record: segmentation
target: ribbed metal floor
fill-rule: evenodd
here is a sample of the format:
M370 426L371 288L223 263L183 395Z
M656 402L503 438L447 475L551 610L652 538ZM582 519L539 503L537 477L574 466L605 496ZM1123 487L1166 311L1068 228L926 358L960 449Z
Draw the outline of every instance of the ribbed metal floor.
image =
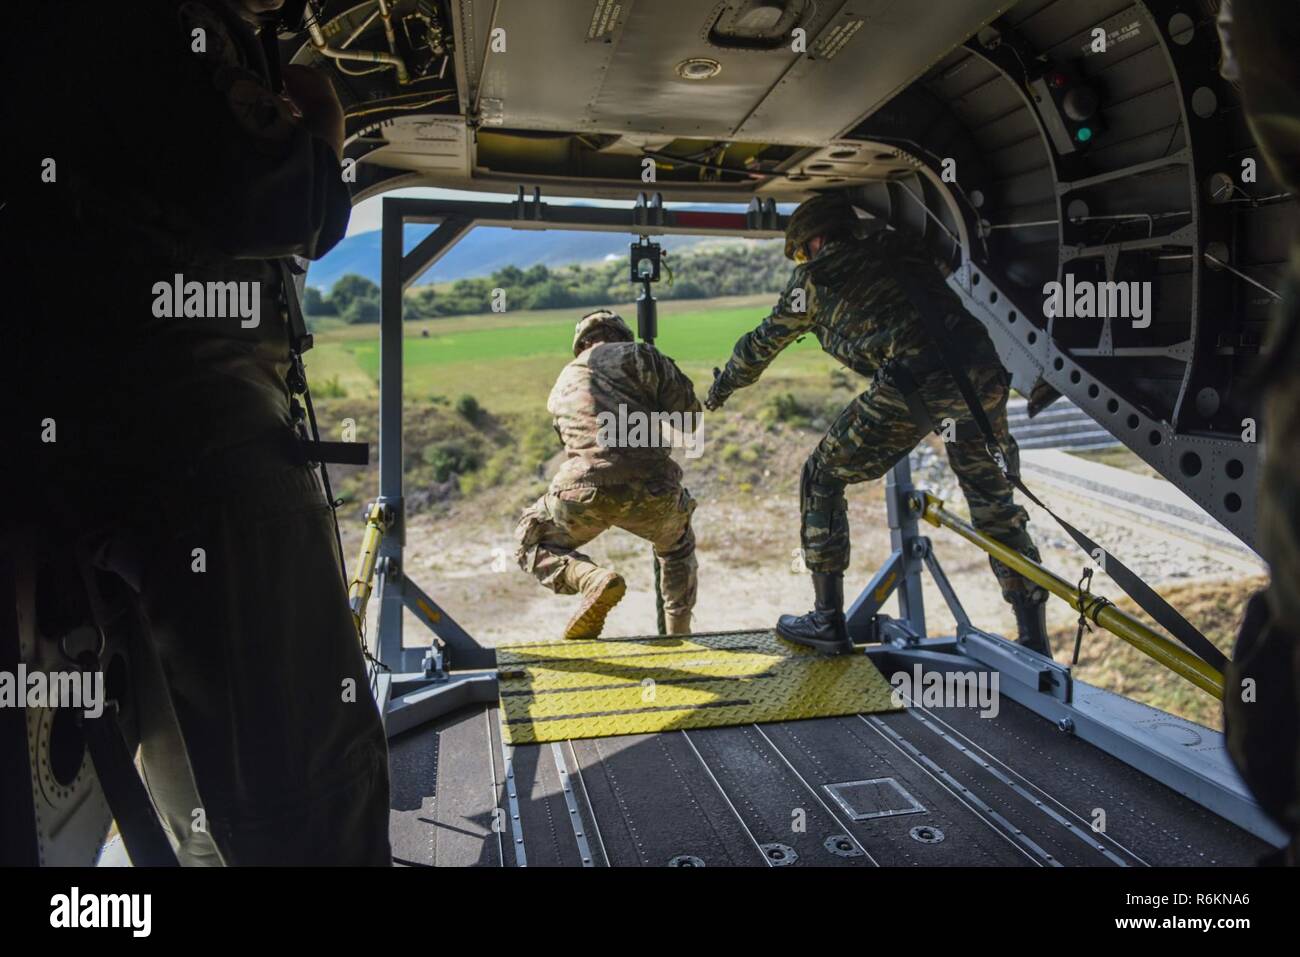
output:
M392 740L393 844L397 863L418 866L943 866L954 865L1051 866L1249 865L1268 850L1266 844L1004 698L996 719L963 708L909 711L503 747L499 709L469 709Z

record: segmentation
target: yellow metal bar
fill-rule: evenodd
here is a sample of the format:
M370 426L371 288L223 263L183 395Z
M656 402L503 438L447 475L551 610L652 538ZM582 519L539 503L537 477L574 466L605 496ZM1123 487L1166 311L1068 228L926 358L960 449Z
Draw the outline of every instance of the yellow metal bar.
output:
M1224 678L1220 672L1199 657L1108 602L1087 601L1081 610L1077 586L1003 544L989 537L946 509L942 500L927 492L920 492L921 517L934 526L950 529L1035 583L1043 587L1086 615L1103 628L1119 637L1221 701L1223 696Z
M362 540L354 577L349 583L349 602L358 636L363 636L366 607L373 590L372 583L380 545L388 526L381 505L376 501L371 508Z

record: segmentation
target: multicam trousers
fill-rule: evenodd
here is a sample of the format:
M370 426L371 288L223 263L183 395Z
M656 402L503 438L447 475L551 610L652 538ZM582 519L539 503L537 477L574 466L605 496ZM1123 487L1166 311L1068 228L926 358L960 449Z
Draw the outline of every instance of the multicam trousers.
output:
M806 462L801 479L801 538L805 563L812 572L843 572L850 563L850 539L844 486L879 478L916 446L926 433L913 417L900 390L879 376L872 386L843 410ZM982 437L964 438L971 429L961 428L945 444L948 458L967 500L975 528L1036 561L1040 556L1026 530L1027 513L1013 501L1013 488L988 453ZM967 372L1013 469L1018 467L1018 449L1007 427L1006 408L1009 386L1004 369L990 364ZM969 422L969 412L955 382L942 370L922 379L920 397L937 427ZM1000 562L989 559L1005 599L1026 592L1036 599L1046 600L1046 593Z
M559 594L575 593L564 573L570 562L591 560L577 550L611 527L619 527L652 543L660 564L660 585L666 614L683 615L694 609L697 593L695 537L689 520L696 504L687 490L677 483L654 480L602 487L553 487L524 512L516 531L520 564L546 587Z

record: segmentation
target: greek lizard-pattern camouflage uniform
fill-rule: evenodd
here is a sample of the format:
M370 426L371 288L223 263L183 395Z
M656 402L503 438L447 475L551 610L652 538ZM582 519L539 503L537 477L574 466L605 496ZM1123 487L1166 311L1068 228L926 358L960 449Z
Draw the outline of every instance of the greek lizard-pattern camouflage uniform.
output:
M936 429L951 419L946 451L969 504L975 526L1001 542L1036 560L1039 556L1026 530L1027 514L1013 502L1011 486L987 452L955 382L948 375L897 275L905 271L918 292L937 304L947 330L967 362L967 373L1013 465L1018 451L1005 423L1009 380L983 327L966 313L926 251L898 234L881 230L862 240L829 242L812 260L796 266L776 306L757 328L740 339L720 378L723 393L754 384L778 353L803 335L814 334L824 350L847 367L873 380L871 386L842 411L804 465L801 481L801 536L805 563L812 572L839 573L849 566L850 548L845 485L879 478L918 443L927 431L915 420L896 379L899 365L905 366ZM990 560L1004 596L1026 592L1045 601L1045 593L996 560Z
M1271 580L1268 589L1251 601L1226 678L1224 703L1229 752L1264 808L1292 835L1289 863L1298 864L1296 837L1300 834L1300 487L1296 469L1300 454L1300 225L1293 217L1290 265L1267 335L1262 376L1265 448L1257 517L1261 553L1270 564ZM1240 83L1248 125L1279 188L1300 194L1300 70L1294 52L1300 44L1300 7L1292 0L1233 0L1221 10L1220 29L1224 39L1223 74Z
M562 371L547 401L567 457L544 495L524 512L517 529L519 564L548 588L562 595L575 593L564 573L570 562L591 560L576 550L610 527L619 527L651 542L660 561L661 588L666 614L689 614L695 603L697 591L695 541L689 518L696 504L681 483L682 470L671 458L666 437L659 447L627 447L604 427L619 420L621 405L624 422L659 412L691 416L690 425L697 423L701 408L690 380L665 355L646 343L602 342L582 352Z

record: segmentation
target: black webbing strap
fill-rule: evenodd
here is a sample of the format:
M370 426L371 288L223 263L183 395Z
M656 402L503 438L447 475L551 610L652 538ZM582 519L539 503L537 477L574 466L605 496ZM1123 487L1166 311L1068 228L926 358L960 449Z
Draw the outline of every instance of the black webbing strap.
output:
M298 295L294 269L289 259L281 258L276 261L281 275L283 291L288 318L290 345L294 354L299 356L312 348L313 338L308 332Z
M180 866L128 750L112 707L107 705L99 717L82 721L82 731L98 780L118 828L133 866Z
M301 450L303 462L340 464L364 466L369 464L369 447L367 443L357 442L341 442L299 439L297 446Z
M944 431L934 420L922 399L920 383L915 372L903 360L895 358L886 363L880 370L881 378L893 386L903 398L911 417L923 433L934 433L944 437ZM976 422L968 420L956 423L950 440L962 442L984 437Z
M906 365L896 358L881 368L881 378L893 385L902 396L915 423L926 433L935 431L934 423L921 397L919 383Z
M1111 553L1057 514L1025 486L1002 447L960 362L949 352L948 339L941 319L933 313L930 301L916 286L914 278L904 271L897 276L950 376L954 379L973 418L983 435L990 455L1016 489L1051 516L1079 547L1100 563L1117 585L1150 616L1187 648L1222 673L1227 669L1227 658L1201 633L1139 577Z
M1055 513L1046 504L1024 485L1019 476L1007 476L1019 491L1054 518L1066 533L1086 552L1095 558L1099 552L1103 557L1099 562L1116 584L1150 616L1186 647L1221 673L1225 672L1228 662L1226 656L1157 593L1115 556L1088 536Z
M307 462L318 464L321 482L331 513L335 534L340 574L347 583L346 561L337 515L337 503L333 494L326 463L353 464L368 464L368 443L322 442L306 377L302 354L313 346L313 338L307 331L294 277L294 270L289 259L283 258L276 261L281 275L282 295L284 299L288 318L288 333L291 355L291 367L288 380L290 391L303 395L311 438L304 434L298 434L299 446ZM303 433L300 422L295 422L296 431Z
M269 85L272 92L279 95L283 89L277 27L273 24L263 23L256 33L263 53Z
M656 619L657 633L662 636L667 635L665 607L661 581L662 562L652 549L653 569L653 578L655 591ZM648 304L645 310L638 306L638 331L647 344L653 346L655 339L653 332L655 327L655 302L648 292L650 284L646 283ZM647 326L652 335L645 335L646 330L643 325ZM715 367L715 380L718 376L718 371ZM647 315L643 321L643 312Z
M155 809L151 798L140 777L117 720L116 702L102 701L102 712L95 718L83 717L81 729L100 786L134 866L179 866L179 862ZM77 547L76 562L93 622L102 640L107 622L94 568L84 547ZM85 651L74 660L82 672L95 673L102 671L102 647L96 651ZM141 635L141 640L152 641L152 636ZM137 615L136 620L142 622L142 616Z
M308 333L297 292L293 269L286 258L277 263L281 273L283 291L288 319L288 332L294 366L293 375L297 378L290 386L303 394L311 417L312 439L300 438L299 442L305 461L315 463L369 465L369 443L321 441L315 426L314 415L301 357L303 353L313 347L313 335Z

